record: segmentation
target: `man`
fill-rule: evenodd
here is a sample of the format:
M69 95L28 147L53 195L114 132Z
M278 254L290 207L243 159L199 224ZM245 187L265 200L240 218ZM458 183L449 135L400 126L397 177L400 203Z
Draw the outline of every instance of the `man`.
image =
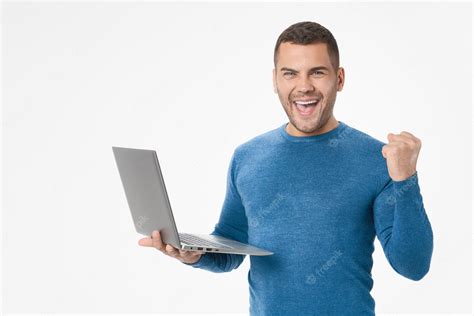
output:
M257 315L374 315L375 303L370 293L373 285L371 274L375 235L379 239L388 262L397 273L412 280L419 280L428 273L433 247L433 236L430 223L425 212L419 185L416 164L421 145L420 140L410 133L388 134L388 143L384 143L334 118L333 111L337 92L342 90L344 82L344 69L340 67L337 43L329 30L314 22L299 22L287 28L277 40L274 55L273 86L290 121L235 148L227 174L227 190L220 217L212 234L228 237L275 252L270 256L250 256L251 267L248 276L250 296L250 313ZM227 272L237 268L244 259L244 255L186 252L162 243L158 231L150 237L139 240L139 245L154 247L190 266L214 272Z

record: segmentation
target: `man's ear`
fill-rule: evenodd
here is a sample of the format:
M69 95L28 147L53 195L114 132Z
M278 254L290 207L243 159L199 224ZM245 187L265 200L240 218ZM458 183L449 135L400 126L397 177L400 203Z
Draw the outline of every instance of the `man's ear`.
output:
M276 76L275 69L272 70L272 75L273 87L274 93L277 93L276 84Z
M338 71L338 86L337 91L342 91L343 89L345 78L345 71L343 67L340 67Z

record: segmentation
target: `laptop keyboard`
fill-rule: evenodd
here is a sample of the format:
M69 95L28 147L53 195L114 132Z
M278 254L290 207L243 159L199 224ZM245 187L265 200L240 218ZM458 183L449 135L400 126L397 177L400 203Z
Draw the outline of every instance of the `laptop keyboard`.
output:
M187 244L198 246L208 247L221 248L232 248L220 243L216 243L199 237L189 234L183 233L179 233L179 237L181 241Z

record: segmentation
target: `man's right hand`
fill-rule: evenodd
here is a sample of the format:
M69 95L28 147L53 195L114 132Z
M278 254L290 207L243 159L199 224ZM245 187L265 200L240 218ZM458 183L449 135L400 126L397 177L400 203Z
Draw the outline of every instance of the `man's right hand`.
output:
M188 264L192 264L198 261L201 257L204 252L200 251L191 251L178 249L169 244L162 243L161 237L159 231L153 231L152 236L150 237L143 238L139 240L139 245L146 247L151 247L155 248L163 253L168 256L172 257L181 261Z

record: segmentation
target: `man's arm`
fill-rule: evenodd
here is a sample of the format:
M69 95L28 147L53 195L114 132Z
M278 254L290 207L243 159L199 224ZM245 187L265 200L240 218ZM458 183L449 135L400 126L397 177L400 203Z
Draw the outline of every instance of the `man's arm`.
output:
M237 165L236 157L236 153L234 150L227 173L227 178L226 193L219 220L211 234L233 239L245 243L249 242L247 232L248 228L247 219L242 201L235 185L235 173ZM184 263L193 267L202 269L217 273L224 272L228 272L239 267L246 255L215 253L204 253L198 261L192 264Z
M399 181L390 180L376 198L373 205L374 219L375 227L377 236L383 248L385 255L393 269L401 275L413 280L419 280L423 278L429 270L433 247L433 234L431 226L425 211L418 181L418 174L417 172L405 180Z

